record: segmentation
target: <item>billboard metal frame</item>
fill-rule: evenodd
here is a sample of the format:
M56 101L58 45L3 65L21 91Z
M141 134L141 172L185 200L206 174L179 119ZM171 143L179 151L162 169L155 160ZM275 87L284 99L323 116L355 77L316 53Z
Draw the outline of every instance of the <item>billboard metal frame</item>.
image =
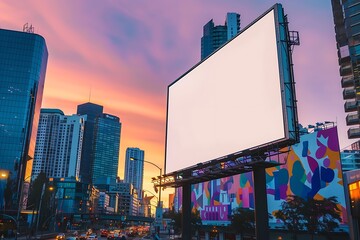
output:
M297 106L292 58L292 47L299 44L299 40L297 32L289 32L287 18L284 14L281 4L275 4L240 32L239 35L254 24L271 11L274 10L276 33L279 71L282 93L282 105L284 116L284 120L285 138L234 153L186 168L163 175L152 181L156 185L177 187L189 183L191 184L233 175L244 172L252 171L254 167L261 165L265 167L270 167L282 164L281 157L274 161L273 157L280 154L283 155L283 149L299 141ZM172 85L193 69L207 59L207 58L197 64L174 82L168 86L168 92ZM210 57L226 45L227 43L220 48L208 57ZM165 145L165 154L168 149ZM262 161L255 160L261 157ZM167 122L168 120L168 112L167 114ZM168 130L166 128L166 136Z
M283 121L285 133L284 138L247 149L205 162L196 164L196 165L160 176L152 181L155 187L182 187L183 200L182 201L183 208L182 225L182 235L184 239L191 239L191 223L187 220L191 218L191 184L207 181L246 172L253 171L255 203L256 238L260 240L264 240L268 239L268 214L266 187L266 178L265 169L271 167L285 163L287 158L287 153L290 149L291 145L299 142L298 120L297 113L297 104L295 92L295 87L292 58L292 46L299 45L298 33L296 38L289 34L287 17L285 15L281 4L276 4L246 27L240 34L259 20L271 11L274 10L279 71L280 75L281 95L283 114ZM166 137L168 133L168 110L167 116ZM168 108L169 110L169 91L168 93ZM165 154L167 150L167 140L166 142ZM274 156L278 158L273 159Z

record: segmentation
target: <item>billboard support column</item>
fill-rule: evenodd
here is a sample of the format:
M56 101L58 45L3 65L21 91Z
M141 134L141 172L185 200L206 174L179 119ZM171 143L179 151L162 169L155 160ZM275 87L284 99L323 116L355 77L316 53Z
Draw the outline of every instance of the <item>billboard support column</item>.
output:
M258 167L254 167L253 173L254 183L255 205L255 212L256 234L256 239L259 240L268 240L269 238L268 221L268 208L267 203L266 180L266 176L265 167L263 166L256 166Z
M182 186L182 197L183 195L182 204L182 239L191 239L192 235L191 237L191 184L187 183Z

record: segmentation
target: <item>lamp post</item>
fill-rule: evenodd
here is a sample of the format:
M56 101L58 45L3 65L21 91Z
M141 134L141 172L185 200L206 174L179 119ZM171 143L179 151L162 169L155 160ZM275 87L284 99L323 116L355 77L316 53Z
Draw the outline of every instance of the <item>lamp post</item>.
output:
M5 169L0 169L0 208L1 208L0 210L4 210L5 212L5 186L9 177L9 171Z
M3 180L1 181L0 182L0 197L1 195L0 204L1 208L4 208L1 210L5 210L5 202L4 193L6 181L7 180L9 175L9 171L4 169L0 169L0 180Z
M162 168L155 164L149 161L144 160L142 159L138 159L131 157L130 156L130 160L140 161L141 162L145 162L154 166L159 170L159 193L158 202L156 210L155 221L158 222L157 220L160 220L161 222L162 214L161 196L162 174ZM160 228L160 227L160 221L158 228L158 232ZM155 190L156 192L156 189Z
M159 191L158 195L159 193L158 202L158 206L160 206L161 202L161 186L162 180L161 182L162 178L161 180L162 176L162 168L161 168L157 165L149 161L137 159L132 157L130 157L130 160L140 161L141 162L145 162L150 164L154 166L159 169L159 174L160 172L159 179L160 179L159 184Z

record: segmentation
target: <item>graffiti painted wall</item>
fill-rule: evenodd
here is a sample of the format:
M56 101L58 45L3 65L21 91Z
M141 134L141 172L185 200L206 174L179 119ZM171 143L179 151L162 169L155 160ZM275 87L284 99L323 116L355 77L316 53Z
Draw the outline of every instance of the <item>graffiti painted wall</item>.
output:
M267 169L267 182L268 204L269 214L280 208L281 203L285 200L288 195L296 195L305 198L312 197L310 198L321 199L325 197L337 196L342 213L343 222L347 222L345 206L345 201L342 178L337 127L332 128L301 136L301 140L299 144L293 145L288 155L286 164L273 168ZM231 213L232 209L239 207L254 208L253 176L251 172L197 184L192 185L192 199L193 209L199 210L204 224L214 221L218 224L229 223L228 217ZM275 217L270 221L276 221Z

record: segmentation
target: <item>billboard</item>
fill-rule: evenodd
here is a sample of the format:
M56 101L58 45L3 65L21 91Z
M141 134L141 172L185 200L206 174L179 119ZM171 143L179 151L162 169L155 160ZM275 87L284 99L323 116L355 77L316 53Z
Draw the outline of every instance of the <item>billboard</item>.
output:
M341 217L344 224L348 221L346 210L346 204L341 166L339 145L337 131L337 127L329 129L323 130L314 133L301 136L300 143L293 145L288 155L288 159L287 164L266 169L268 210L271 215L281 208L281 203L284 202L289 195L294 195L299 196L305 199L308 198L321 199L336 196L341 212ZM254 185L252 172L241 174L192 185L192 208L199 211L204 224L230 224L229 216L236 207L251 208L255 208L254 197ZM273 218L269 220L273 224L282 224Z
M284 13L280 4L276 4L260 17L244 29L234 38L211 55L188 71L168 87L168 99L166 141L165 172L169 173L194 166L199 163L220 159L228 158L237 154L241 151L268 146L272 144L281 145L295 139L294 132L296 121L294 103L294 96L287 44L287 30L284 23Z

